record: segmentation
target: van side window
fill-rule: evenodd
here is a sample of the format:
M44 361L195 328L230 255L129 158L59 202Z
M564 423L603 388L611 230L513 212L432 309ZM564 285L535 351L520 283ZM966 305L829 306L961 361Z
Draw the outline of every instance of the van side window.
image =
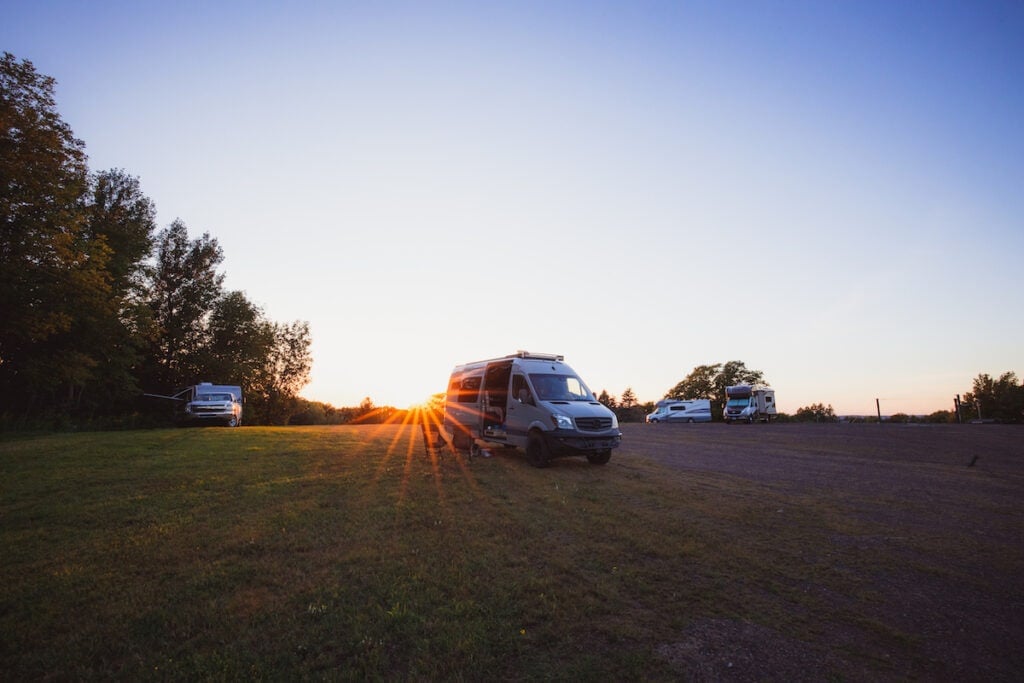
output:
M478 376L473 377L466 377L462 379L457 401L461 403L473 403L477 401L482 378Z
M531 394L528 384L524 375L514 374L512 380L512 398L525 402L529 401Z

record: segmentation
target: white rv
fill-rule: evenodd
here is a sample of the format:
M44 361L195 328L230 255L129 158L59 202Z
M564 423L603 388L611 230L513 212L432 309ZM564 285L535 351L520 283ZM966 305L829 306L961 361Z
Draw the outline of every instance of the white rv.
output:
M748 385L735 385L726 388L726 403L723 413L723 418L726 423L741 421L750 423L763 421L770 422L772 416L777 415L774 390L766 387L755 387Z
M531 464L544 468L552 458L570 455L585 456L593 464L604 464L609 461L612 450L620 445L621 435L615 414L596 400L595 396L559 355L537 354L521 351L512 355L460 365L453 369L448 385L443 425L458 450L473 452L478 441L524 449Z
M242 392L240 386L222 385L215 385L211 383L202 383L187 388L182 394L185 394L184 419L188 422L196 424L205 423L219 423L231 427L239 426L242 421Z
M691 399L687 400L663 399L657 402L655 411L647 415L646 419L647 423L662 423L679 422L686 423L711 422L712 418L710 399Z

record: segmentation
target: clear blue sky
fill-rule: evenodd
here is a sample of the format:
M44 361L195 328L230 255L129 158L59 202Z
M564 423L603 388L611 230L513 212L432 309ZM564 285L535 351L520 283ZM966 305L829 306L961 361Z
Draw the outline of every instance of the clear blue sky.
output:
M0 3L0 46L58 79L58 109L87 147L93 171L119 167L137 176L157 207L160 228L181 217L194 237L209 231L226 251L227 287L242 290L275 321L308 320L313 333L313 380L303 395L338 405L415 403L442 389L453 364L524 350L562 353L592 387L618 396L630 386L641 401L658 399L697 365L737 360L764 372L785 412L820 401L843 413L904 412L947 410L978 373L1024 372L1024 8L1021 2L373 2L7 2Z

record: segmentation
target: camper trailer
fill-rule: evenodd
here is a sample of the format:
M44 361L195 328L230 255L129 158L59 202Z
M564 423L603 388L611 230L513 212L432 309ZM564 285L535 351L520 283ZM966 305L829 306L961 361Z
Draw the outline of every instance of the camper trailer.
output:
M735 385L726 388L726 403L723 413L723 418L727 424L739 421L751 423L763 421L770 422L772 416L777 414L774 389L764 387L756 387L748 385Z
M447 388L443 425L457 450L475 453L480 442L524 449L531 464L544 468L552 458L575 455L584 456L593 464L605 464L622 439L618 421L613 412L597 401L594 395L560 355L539 354L521 351L507 356L459 365L453 369Z
M685 423L712 422L710 399L690 399L686 400L664 399L657 402L655 411L647 415L646 419L647 423L673 423L678 422Z
M205 424L214 423L234 427L241 425L242 419L242 395L241 386L217 385L210 383L201 383L187 388L177 394L184 399L183 419L186 423L197 424Z

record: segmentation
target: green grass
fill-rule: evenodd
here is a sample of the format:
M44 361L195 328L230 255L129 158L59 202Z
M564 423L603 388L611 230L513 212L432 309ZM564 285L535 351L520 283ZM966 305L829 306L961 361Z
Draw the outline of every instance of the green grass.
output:
M831 539L870 532L838 512L826 498L788 497L727 477L672 471L642 457L618 458L601 468L573 458L539 471L512 453L472 461L425 455L418 427L349 427L198 429L6 438L0 442L0 680L181 678L192 679L677 679L680 672L657 651L700 619L728 619L765 625L818 649L837 628L855 633L843 655L870 670L887 671L877 651L914 659L915 639L860 608L871 600L870 569L897 561L878 553L834 544Z

